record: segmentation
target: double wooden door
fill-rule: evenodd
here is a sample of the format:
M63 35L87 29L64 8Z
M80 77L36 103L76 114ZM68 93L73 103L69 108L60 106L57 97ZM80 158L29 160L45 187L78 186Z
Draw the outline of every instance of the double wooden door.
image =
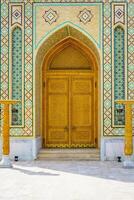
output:
M95 147L95 117L94 92L95 86L94 77L85 75L86 74L80 75L74 75L68 74L70 75L47 75L46 80L45 95L43 101L45 101L45 105L44 112L46 111L45 118L45 147L65 147L63 148L70 147Z

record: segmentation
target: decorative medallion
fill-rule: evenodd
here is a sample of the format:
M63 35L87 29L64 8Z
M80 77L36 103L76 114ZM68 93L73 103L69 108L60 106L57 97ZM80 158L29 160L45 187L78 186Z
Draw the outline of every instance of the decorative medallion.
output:
M19 10L16 9L12 14L12 18L13 16L16 20L21 16L21 12L20 14Z
M120 23L125 24L125 6L123 5L114 5L114 24Z
M58 16L57 12L51 9L50 8L47 12L46 10L42 17L44 18L46 22L47 22L51 25L53 23L57 21Z
M78 16L78 18L81 20L79 21L83 23L86 24L91 21L91 20L93 17L93 15L90 10L85 9L81 11L80 12Z
M17 24L22 25L22 5L19 5L15 6L17 5L12 5L11 8L11 25L13 25L17 23Z
M119 20L123 15L124 14L122 10L119 8L120 9L116 10L115 15Z

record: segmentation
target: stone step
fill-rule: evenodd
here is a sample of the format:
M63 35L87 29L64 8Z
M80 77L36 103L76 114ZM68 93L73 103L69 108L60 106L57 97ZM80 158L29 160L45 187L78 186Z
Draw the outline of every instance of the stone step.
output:
M70 160L74 159L77 160L100 160L100 153L99 149L95 149L92 148L88 149L41 149L39 153L37 158L40 160Z

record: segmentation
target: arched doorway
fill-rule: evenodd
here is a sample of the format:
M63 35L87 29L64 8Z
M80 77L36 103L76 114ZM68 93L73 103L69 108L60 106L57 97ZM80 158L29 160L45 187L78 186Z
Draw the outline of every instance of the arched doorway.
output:
M77 39L69 36L64 39L60 41L49 50L45 56L42 71L42 106L43 110L42 115L42 126L43 132L42 137L44 138L43 147L64 147L62 148L70 147L98 147L98 132L97 134L98 126L98 65L96 57L91 49Z

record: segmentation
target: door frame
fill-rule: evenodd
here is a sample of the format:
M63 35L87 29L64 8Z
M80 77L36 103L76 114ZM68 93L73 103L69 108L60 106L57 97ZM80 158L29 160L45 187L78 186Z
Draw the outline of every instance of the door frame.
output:
M98 79L98 64L97 59L93 51L84 44L78 40L73 38L70 36L62 40L49 50L44 59L42 67L42 112L43 110L42 115L42 144L44 149L45 147L46 142L45 142L47 130L46 132L46 111L45 113L46 102L43 101L46 97L46 80L47 74L55 72L55 70L51 70L50 72L49 68L50 64L54 56L58 53L69 44L71 44L77 48L85 54L90 61L92 60L93 66L92 65L92 70L89 72L94 74L94 80L95 84L94 91L95 89L94 102L95 106L94 113L95 117L94 118L98 123L94 126L96 141L97 146L96 144L97 149L99 147L98 128L99 124L98 119L99 114L98 111L99 104L98 87L99 89L98 84L99 80ZM76 71L77 70L72 70L70 71L75 73ZM63 70L62 71L58 70L61 75ZM79 70L79 72L83 72L83 70ZM68 74L69 72L70 70L68 70ZM45 89L45 93L44 91ZM56 72L57 73L57 70Z

